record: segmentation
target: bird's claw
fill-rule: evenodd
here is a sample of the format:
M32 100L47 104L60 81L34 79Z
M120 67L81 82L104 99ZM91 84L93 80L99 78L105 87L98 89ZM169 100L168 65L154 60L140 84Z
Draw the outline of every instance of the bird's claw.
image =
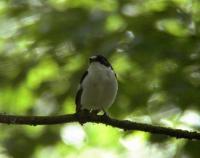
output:
M104 110L104 114L102 116L106 119L110 118L109 117L109 116Z

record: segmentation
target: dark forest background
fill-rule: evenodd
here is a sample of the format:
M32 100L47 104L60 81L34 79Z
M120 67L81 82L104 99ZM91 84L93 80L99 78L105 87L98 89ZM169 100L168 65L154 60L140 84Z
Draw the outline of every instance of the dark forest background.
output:
M114 104L109 110L110 115L119 119L128 119L163 126L192 130L199 130L200 126L200 1L196 0L64 0L0 0L0 113L26 115L54 115L71 113L75 112L74 98L81 75L88 66L88 58L95 54L102 54L110 60L117 74L119 83L119 90L117 98ZM85 158L91 157L102 158L183 158L199 158L199 150L200 142L173 138L141 132L125 132L105 125L87 124L82 127L78 123L49 126L30 126L0 125L0 158L7 158Z

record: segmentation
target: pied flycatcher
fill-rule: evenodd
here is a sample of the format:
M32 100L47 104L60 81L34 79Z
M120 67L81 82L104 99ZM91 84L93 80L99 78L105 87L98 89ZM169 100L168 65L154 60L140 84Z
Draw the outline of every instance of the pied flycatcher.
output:
M76 112L78 112L82 110L87 110L91 112L94 111L99 112L101 109L106 115L106 110L112 105L116 97L116 96L118 89L118 85L116 75L111 65L105 57L101 55L96 55L89 58L89 66L87 70L83 75L80 82L76 96Z

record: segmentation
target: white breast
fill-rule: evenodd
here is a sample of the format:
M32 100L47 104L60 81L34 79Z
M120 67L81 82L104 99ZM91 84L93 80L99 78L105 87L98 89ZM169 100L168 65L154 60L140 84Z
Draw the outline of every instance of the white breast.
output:
M93 110L97 109L101 110L105 110L110 107L113 103L116 97L118 86L116 78L114 72L109 68L99 63L95 62L93 63L91 63L89 68L88 70L88 74L84 80L82 84L83 91L81 96L81 100L82 108L85 109Z

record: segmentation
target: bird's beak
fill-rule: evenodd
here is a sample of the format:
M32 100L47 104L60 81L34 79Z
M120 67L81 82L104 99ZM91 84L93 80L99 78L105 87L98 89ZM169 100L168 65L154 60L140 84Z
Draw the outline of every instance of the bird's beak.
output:
M95 59L95 56L93 56L89 58L89 62L92 63L94 60L95 62L96 57Z
M93 59L91 58L89 58L89 63L92 63Z

